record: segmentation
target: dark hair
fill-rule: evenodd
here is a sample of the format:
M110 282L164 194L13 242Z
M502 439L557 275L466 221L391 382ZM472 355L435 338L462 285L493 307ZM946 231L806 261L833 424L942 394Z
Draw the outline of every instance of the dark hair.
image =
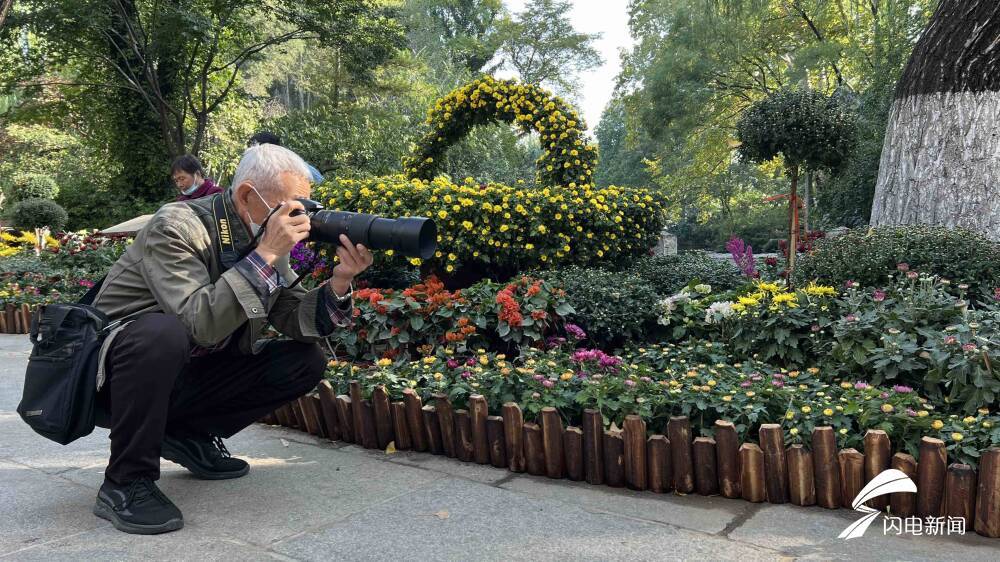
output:
M260 131L251 137L248 142L248 146L251 146L255 144L269 144L281 146L281 140L277 135L268 131Z
M178 171L183 171L193 175L197 173L205 177L205 172L199 159L193 155L189 154L185 154L174 159L171 165L170 173L172 175Z

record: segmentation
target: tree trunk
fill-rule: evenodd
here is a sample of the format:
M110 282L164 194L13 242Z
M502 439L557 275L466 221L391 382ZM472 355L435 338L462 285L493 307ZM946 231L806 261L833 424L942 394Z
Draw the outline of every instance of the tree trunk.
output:
M965 227L981 232L994 239L1000 239L1000 139L996 132L1000 123L1000 19L1000 4L994 0L942 0L916 47L897 87L884 142L871 219L872 226L892 224L930 224Z
M809 225L810 207L812 203L813 181L814 173L810 170L807 174L806 188L804 193L803 204L802 230L807 239L807 241L810 229Z
M799 173L798 166L792 165L789 171L791 178L791 187L789 201L789 228L787 261L788 279L791 280L793 271L795 266L798 240L799 219L797 189L798 185Z

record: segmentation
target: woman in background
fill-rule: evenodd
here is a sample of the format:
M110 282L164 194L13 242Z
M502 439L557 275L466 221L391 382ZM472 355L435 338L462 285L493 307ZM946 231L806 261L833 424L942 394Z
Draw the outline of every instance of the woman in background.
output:
M171 164L171 176L179 192L176 202L201 198L222 191L211 179L205 177L205 173L201 163L198 158L190 154L186 154L176 158Z

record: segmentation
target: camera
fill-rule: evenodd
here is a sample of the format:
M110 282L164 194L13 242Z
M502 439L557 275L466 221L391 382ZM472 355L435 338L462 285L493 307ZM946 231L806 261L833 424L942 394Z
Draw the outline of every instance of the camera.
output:
M404 256L428 259L433 256L437 248L437 230L435 222L431 219L422 217L405 217L394 219L386 218L375 215L341 211L327 210L320 202L300 197L298 201L304 206L304 213L309 216L311 226L309 239L318 242L339 245L339 235L344 234L355 244L362 244L369 249L380 250L392 250ZM295 211L293 215L302 214L303 211Z

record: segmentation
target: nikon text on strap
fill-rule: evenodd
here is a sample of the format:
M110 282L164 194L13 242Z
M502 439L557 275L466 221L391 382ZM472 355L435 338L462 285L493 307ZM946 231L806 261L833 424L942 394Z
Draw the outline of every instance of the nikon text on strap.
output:
M234 244L233 237L232 226L234 223L229 214L225 202L228 191L216 195L213 204L213 213L216 224L216 233L218 238L220 259L223 269L227 270L233 267L241 258Z

